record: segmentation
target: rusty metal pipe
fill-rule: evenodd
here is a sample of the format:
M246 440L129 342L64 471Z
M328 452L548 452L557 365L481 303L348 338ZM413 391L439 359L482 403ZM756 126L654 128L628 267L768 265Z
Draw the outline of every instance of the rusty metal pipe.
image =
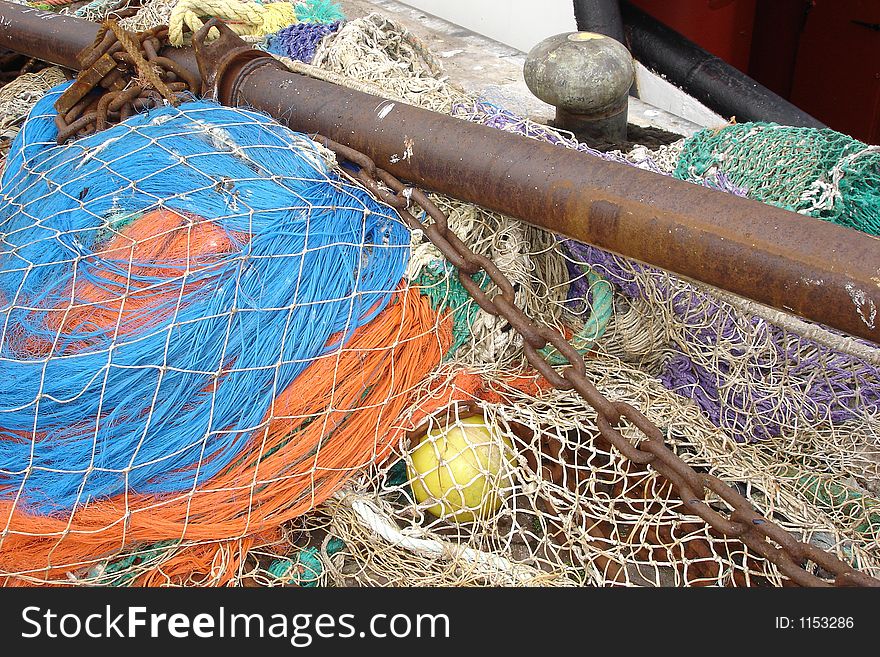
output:
M42 59L58 65L73 69L77 68L76 54L94 40L98 29L94 23L33 8L26 5L18 5L6 2L0 2L0 47ZM43 57L33 53L41 53Z
M228 91L226 102L262 110L298 131L323 135L368 154L380 166L415 184L493 209L553 231L717 287L880 344L877 310L880 306L880 241L857 231L556 146L550 145L291 73L279 65L250 61L233 82L219 85ZM95 24L0 1L0 46L75 69L75 54L93 41L98 28ZM166 49L161 53L195 75L198 69L192 49Z

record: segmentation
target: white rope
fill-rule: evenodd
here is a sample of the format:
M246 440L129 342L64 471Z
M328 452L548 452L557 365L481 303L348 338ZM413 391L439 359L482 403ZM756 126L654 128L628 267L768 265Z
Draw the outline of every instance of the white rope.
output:
M474 566L477 574L483 574L499 584L518 586L529 586L547 576L536 569L524 564L513 563L500 555L488 553L470 548L464 545L422 537L426 534L414 526L402 531L379 507L375 501L367 497L348 492L338 495L339 499L353 510L363 524L388 543L422 556L430 556L449 561L463 561Z
M835 205L841 197L840 184L845 174L844 167L850 165L858 159L872 153L880 153L880 145L870 145L861 150L841 158L829 172L830 180L824 176L814 182L805 190L800 199L801 202L808 204L798 211L803 214L812 214L817 212L832 211Z

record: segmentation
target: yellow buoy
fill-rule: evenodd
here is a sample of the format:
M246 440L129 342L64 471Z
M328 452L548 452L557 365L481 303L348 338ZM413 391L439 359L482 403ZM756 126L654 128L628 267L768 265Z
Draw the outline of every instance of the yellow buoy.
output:
M458 420L449 426L429 431L416 445L407 461L407 469L413 492L418 502L435 501L427 510L436 517L457 522L465 522L487 517L500 507L502 500L499 491L509 479L510 464L515 462L512 443L506 436L499 436L488 428L483 417L478 415Z

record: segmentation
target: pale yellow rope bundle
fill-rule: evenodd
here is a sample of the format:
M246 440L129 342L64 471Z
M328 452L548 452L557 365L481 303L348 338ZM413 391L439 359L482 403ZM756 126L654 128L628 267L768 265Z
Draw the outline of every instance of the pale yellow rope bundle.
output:
M195 34L204 24L203 18L216 17L226 21L228 26L238 35L244 37L261 37L279 30L297 22L293 4L285 1L264 4L241 0L180 0L172 9L169 21L169 38L172 45L183 46L185 27Z

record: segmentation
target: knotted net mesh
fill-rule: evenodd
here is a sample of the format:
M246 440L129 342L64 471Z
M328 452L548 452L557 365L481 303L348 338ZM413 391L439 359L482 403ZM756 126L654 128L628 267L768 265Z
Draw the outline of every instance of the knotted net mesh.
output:
M675 176L687 180L697 181L706 175L722 171L736 184L748 190L749 196L758 200L856 229L877 236L880 232L878 217L880 198L880 146L871 146L834 130L791 127L768 123L749 123L725 127L721 130L705 130L688 141L675 171Z
M506 322L479 309L460 284L456 271L420 233L408 230L394 211L357 187L324 148L258 114L195 102L151 112L61 148L53 143L50 94L34 108L10 154L0 188L0 368L17 386L0 397L0 570L8 583L342 585L783 585L778 568L687 512L670 485L652 469L626 460L600 436L594 411L573 393L554 390L525 364L521 338ZM877 414L879 354L875 347L608 253L569 241L469 203L433 194L457 234L476 252L489 256L513 283L517 303L539 323L561 329L586 356L587 375L608 398L632 403L661 429L669 446L694 469L721 477L797 538L829 550L860 570L880 577ZM571 137L470 96L446 80L440 62L414 35L388 16L371 15L324 31L311 64L287 60L296 70L600 156ZM603 156L671 175L694 141ZM717 166L699 182L741 195L752 193L743 180ZM727 505L707 491L706 502L722 511Z

